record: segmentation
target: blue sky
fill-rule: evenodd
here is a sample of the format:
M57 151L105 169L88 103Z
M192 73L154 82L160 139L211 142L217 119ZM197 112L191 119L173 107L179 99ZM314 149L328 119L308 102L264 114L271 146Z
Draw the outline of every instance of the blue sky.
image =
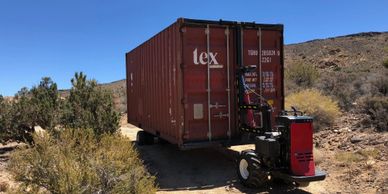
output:
M302 1L217 0L212 1L170 0L159 1L143 0L139 1L119 0L0 0L0 94L7 96L13 95L23 86L30 87L39 83L41 77L48 76L58 83L59 88L69 88L71 78L76 71L83 71L91 78L95 78L101 83L109 82L125 78L125 58L124 54L172 23L179 17L184 17L200 19L217 19L247 21L254 21L258 23L281 23L285 25L285 44L302 42L308 40L368 31L388 31L388 1L329 0L315 1L308 0Z

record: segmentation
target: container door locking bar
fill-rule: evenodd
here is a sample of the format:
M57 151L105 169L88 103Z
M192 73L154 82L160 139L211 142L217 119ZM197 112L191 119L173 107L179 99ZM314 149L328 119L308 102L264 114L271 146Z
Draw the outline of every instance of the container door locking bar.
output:
M271 125L271 112L272 108L267 102L267 100L262 97L261 66L261 28L258 32L259 40L259 59L259 66L255 65L245 66L243 62L243 32L241 24L237 29L236 37L237 43L237 63L239 67L237 71L238 101L239 126L240 130L244 132L255 133L264 133L264 131L270 131ZM260 94L255 93L252 89L249 88L245 82L245 73L252 72L256 71L257 67L259 67L260 89ZM260 103L256 104L251 102L251 95L252 93L259 97ZM255 116L260 115L260 126L257 125L255 121ZM259 114L255 114L254 110L255 111L259 111Z
M210 75L211 75L210 70L210 60L207 60L207 85L208 103L208 137L210 142L212 139L211 118L211 87L210 80L211 82ZM210 56L210 30L209 25L208 23L205 31L207 40L207 56Z

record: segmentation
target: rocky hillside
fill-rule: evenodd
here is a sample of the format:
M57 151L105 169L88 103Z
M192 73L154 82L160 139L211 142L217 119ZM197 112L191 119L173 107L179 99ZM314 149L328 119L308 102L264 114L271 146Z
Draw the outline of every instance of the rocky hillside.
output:
M381 63L382 65L383 60L388 58L388 32L370 32L366 33L362 33L325 39L314 40L302 43L287 45L285 48L285 64L288 65L300 61L314 65L319 68L324 69L339 70L348 67L352 67L352 69L364 71L370 70L371 71L382 68Z
M126 93L126 80L124 79L122 80L121 80L105 84L101 84L100 86L104 89L111 90L113 94L114 100L114 104L116 109L120 112L126 112L127 108L126 107L127 98Z
M109 83L99 84L100 87L104 89L112 91L113 95L113 97L114 105L117 111L122 112L126 112L126 99L127 101L126 94L126 80L124 79L116 81ZM64 98L68 96L69 94L69 90L60 90L59 92L61 97Z
M336 119L335 125L314 134L315 149L314 156L318 158L317 165L329 174L323 185L325 189L321 193L334 193L338 192L351 193L388 193L387 161L388 131L388 118L387 114L388 100L388 32L369 32L319 40L314 40L302 43L287 45L285 49L285 60L286 70L297 64L313 65L318 70L319 76L311 87L317 89L336 100L341 108L342 116ZM286 83L286 93L290 94L299 89L296 85L290 85Z

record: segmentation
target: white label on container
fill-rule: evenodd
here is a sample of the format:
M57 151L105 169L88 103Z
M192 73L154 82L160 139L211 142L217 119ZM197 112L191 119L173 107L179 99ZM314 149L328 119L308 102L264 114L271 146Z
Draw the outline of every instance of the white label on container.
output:
M193 52L193 63L196 65L207 65L209 62L209 67L212 68L223 68L223 65L219 64L218 60L217 62L217 57L218 53L216 52L208 52L210 53L204 52L198 52L198 50L196 47Z
M193 104L193 107L194 119L203 119L203 104Z

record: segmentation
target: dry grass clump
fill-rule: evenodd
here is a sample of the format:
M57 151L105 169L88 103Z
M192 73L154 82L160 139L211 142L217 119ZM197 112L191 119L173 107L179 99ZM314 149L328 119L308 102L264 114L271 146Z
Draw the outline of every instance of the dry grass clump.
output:
M363 160L363 157L361 155L354 152L340 152L335 155L336 160L338 161L346 164L355 162L359 162Z
M54 137L47 133L34 136L34 145L28 148L21 149L14 152L11 156L8 168L14 176L16 180L22 182L21 190L33 193L43 193L47 192L54 193L156 193L156 187L154 181L156 179L148 174L132 145L128 139L116 134L105 134L97 137L92 130L85 130L67 129L58 133L58 137Z
M348 163L358 162L376 159L380 153L379 150L375 149L364 149L366 150L361 150L354 152L340 152L335 155L336 160L343 163L347 164Z
M340 115L340 110L338 106L336 101L327 96L324 96L320 91L313 89L306 89L308 90L303 90L299 92L291 94L286 97L285 104L286 109L288 109L292 106L296 107L297 109L306 113L306 114L314 117L314 123L315 129L321 129L332 125L337 117Z

